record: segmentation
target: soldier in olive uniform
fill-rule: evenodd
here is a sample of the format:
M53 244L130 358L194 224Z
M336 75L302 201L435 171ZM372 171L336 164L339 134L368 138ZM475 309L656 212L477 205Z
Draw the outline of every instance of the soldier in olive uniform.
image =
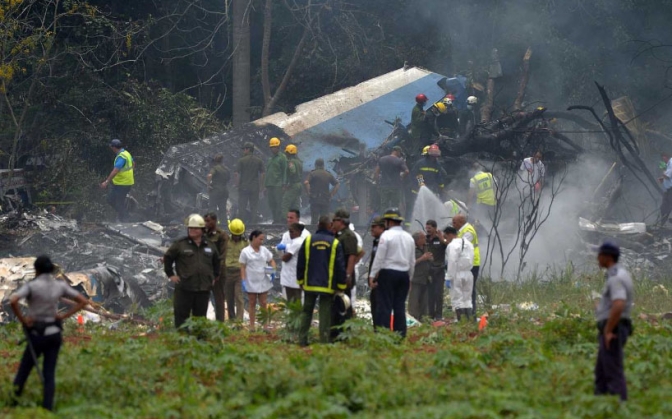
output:
M268 206L272 213L273 224L279 224L284 223L283 208L283 200L284 188L287 182L287 159L284 153L280 153L280 139L273 137L269 142L269 146L273 155L267 164L265 182L265 188Z
M225 291L226 269L225 262L229 238L226 232L217 225L217 213L209 213L204 216L206 228L205 229L205 236L211 243L218 252L220 257L220 276L215 280L212 291L214 299L215 316L217 321L224 322L225 318Z
M244 156L237 162L235 170L235 182L238 188L239 197L238 200L238 217L248 223L256 221L260 192L264 183L264 165L261 159L253 154L254 150L254 143L246 142L243 148Z
M340 185L339 181L330 173L324 169L324 159L318 158L315 162L315 169L311 171L304 183L307 193L310 198L311 212L311 223L316 224L321 216L329 214L330 204L331 200L338 190ZM330 192L330 186L332 187Z
M175 323L177 329L192 315L196 317L206 317L211 288L215 280L220 274L220 260L219 253L204 236L205 228L205 221L200 215L194 214L187 218L188 236L174 242L164 256L164 271L175 286L175 291L173 300Z
M301 180L303 176L303 162L297 157L298 150L296 145L291 144L286 147L285 152L287 159L287 175L285 189L282 203L283 213L287 213L291 208L300 208L300 198L302 190L302 184Z
M215 156L213 160L214 164L207 177L209 197L209 208L219 214L219 218L224 221L228 221L227 208L227 203L229 195L228 186L231 176L229 169L223 164L223 155L220 153Z
M353 290L356 286L354 274L355 272L355 266L360 257L360 255L363 251L358 248L357 238L354 233L349 227L350 221L349 219L350 215L348 211L344 209L338 209L335 213L332 224L332 230L343 247L344 256L346 267L346 287L345 294L351 296ZM354 311L351 305L345 316L346 320L354 317Z

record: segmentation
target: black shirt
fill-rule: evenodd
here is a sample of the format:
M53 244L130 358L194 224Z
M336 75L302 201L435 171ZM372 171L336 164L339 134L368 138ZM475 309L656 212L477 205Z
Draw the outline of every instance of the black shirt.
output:
M445 263L445 254L447 245L443 244L438 236L433 237L433 238L427 235L427 250L433 254L433 260L430 264L434 267L443 267Z

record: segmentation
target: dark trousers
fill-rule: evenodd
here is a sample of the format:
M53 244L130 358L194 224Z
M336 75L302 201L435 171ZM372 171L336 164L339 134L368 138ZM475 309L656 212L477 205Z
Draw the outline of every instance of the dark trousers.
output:
M312 292L305 292L304 296L303 315L301 326L299 333L299 344L303 346L308 345L308 335L312 321L314 309L319 298L319 334L321 343L329 343L331 339L332 310L334 295Z
M210 295L210 291L186 291L176 287L174 294L173 304L174 308L174 315L175 327L178 328L191 316L198 317L206 317Z
M405 337L407 329L406 320L406 309L405 305L409 290L410 282L408 272L397 271L386 269L382 269L379 273L378 277L377 298L378 299L376 320L377 322L376 326L390 329L392 312L394 312L394 321L393 325L394 331Z
M595 370L595 395L619 395L622 401L627 400L627 393L626 382L624 372L624 355L623 350L629 334L629 330L620 324L616 333L617 337L610 342L610 347L607 351L604 336L601 332L598 337L599 345L597 360Z
M238 218L242 219L246 223L251 223L256 224L259 201L259 190L239 190L238 195Z
M660 210L661 214L660 215L660 225L665 225L668 220L670 215L672 212L672 187L671 189L666 190L664 194Z
M229 194L228 190L222 191L216 191L212 190L209 195L209 209L214 212L218 215L218 219L223 226L228 220L227 205Z
M266 189L267 200L268 206L272 213L273 224L284 224L284 216L282 210L283 199L284 191L282 186L268 186Z
M410 289L408 301L408 310L410 315L419 320L429 315L428 307L428 299L431 294L430 289L433 283L425 284L412 283Z
M242 290L242 281L240 275L240 268L226 268L225 289L225 296L229 320L230 321L238 320L241 321L244 319L244 298Z
M474 280L473 278L472 300L472 313L475 317L476 315L476 307L477 291L476 287L478 276L479 276L480 266L474 266L471 270Z
M37 357L44 355L42 372L44 380L43 397L43 407L48 410L53 410L54 397L55 393L55 373L58 355L62 342L62 337L61 333L45 336L37 336L30 334L30 341ZM20 396L31 371L35 364L32 354L28 345L26 345L17 374L14 380L15 396Z
M131 186L117 185L110 185L107 197L107 201L113 208L117 214L117 221L127 221L128 217L126 206L126 197L131 190Z
M372 320L374 327L374 329L377 323L376 321L377 317L377 307L378 301L377 303L378 298L377 293L378 295L377 289L372 289L370 292L370 300L371 314Z
M311 202L311 225L317 225L319 220L320 216L327 215L329 214L329 203L317 203Z
M379 209L381 214L389 208L396 207L400 207L401 197L401 188L399 184L395 187L379 187L380 204Z
M445 272L441 266L436 268L432 268L430 272L431 280L431 284L428 285L429 289L428 300L428 308L427 315L435 320L439 320L443 318L443 304L444 296Z
M224 269L222 269L219 279L215 281L212 292L214 298L214 302L215 316L217 321L221 322L225 322L225 300L226 294L225 283L226 285L225 279L226 275Z
M300 288L296 288L284 287L288 303L291 304L297 301L301 302L302 295L302 291Z

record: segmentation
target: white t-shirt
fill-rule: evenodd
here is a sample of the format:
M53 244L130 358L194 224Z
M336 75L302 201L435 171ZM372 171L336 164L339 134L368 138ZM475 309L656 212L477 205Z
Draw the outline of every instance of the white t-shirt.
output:
M272 288L272 284L265 272L266 267L273 257L272 253L265 247L261 245L259 252L255 252L252 246L246 246L241 252L238 263L245 264L246 270L246 288L248 293L263 293L267 292Z
M289 245L292 240L289 235L289 231L287 231L283 233L280 244L281 243L287 245ZM311 235L310 234L310 233L306 227L302 232L300 237L302 240Z
M297 282L296 274L297 274L296 270L298 259L298 253L305 239L305 238L301 236L291 240L284 251L293 255L289 262L282 262L281 279L281 285L290 288L299 289L300 287Z

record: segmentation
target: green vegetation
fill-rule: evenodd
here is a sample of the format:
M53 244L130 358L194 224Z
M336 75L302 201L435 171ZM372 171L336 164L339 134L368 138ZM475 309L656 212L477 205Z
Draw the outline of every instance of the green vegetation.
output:
M591 292L601 289L601 276L558 276L544 283L534 280L520 284L484 283L483 289L492 304L511 303L511 312L493 311L487 329L481 333L473 323L437 328L426 326L411 329L408 340L400 343L391 333L373 334L370 325L362 320L352 322L345 334L349 341L328 346L315 344L306 349L282 342L281 332L269 334L244 332L203 320L189 323L189 334L172 332L170 321L163 322L158 332L147 333L129 326L111 332L104 326L87 324L82 332L74 322L66 328L67 342L58 366L56 418L176 418L375 417L398 418L666 418L672 410L670 371L672 367L672 324L652 314L671 307L665 291L671 284L638 280L635 334L625 349L631 401L621 406L616 398L592 396L593 363L596 351ZM7 408L10 381L17 366L20 350L15 344L22 335L16 324L1 328L0 360L0 415L9 418L51 417L36 407L42 400L38 378L34 373L18 409ZM156 321L171 318L170 304L164 301L145 314ZM532 311L518 310L517 302L536 301L541 309Z

